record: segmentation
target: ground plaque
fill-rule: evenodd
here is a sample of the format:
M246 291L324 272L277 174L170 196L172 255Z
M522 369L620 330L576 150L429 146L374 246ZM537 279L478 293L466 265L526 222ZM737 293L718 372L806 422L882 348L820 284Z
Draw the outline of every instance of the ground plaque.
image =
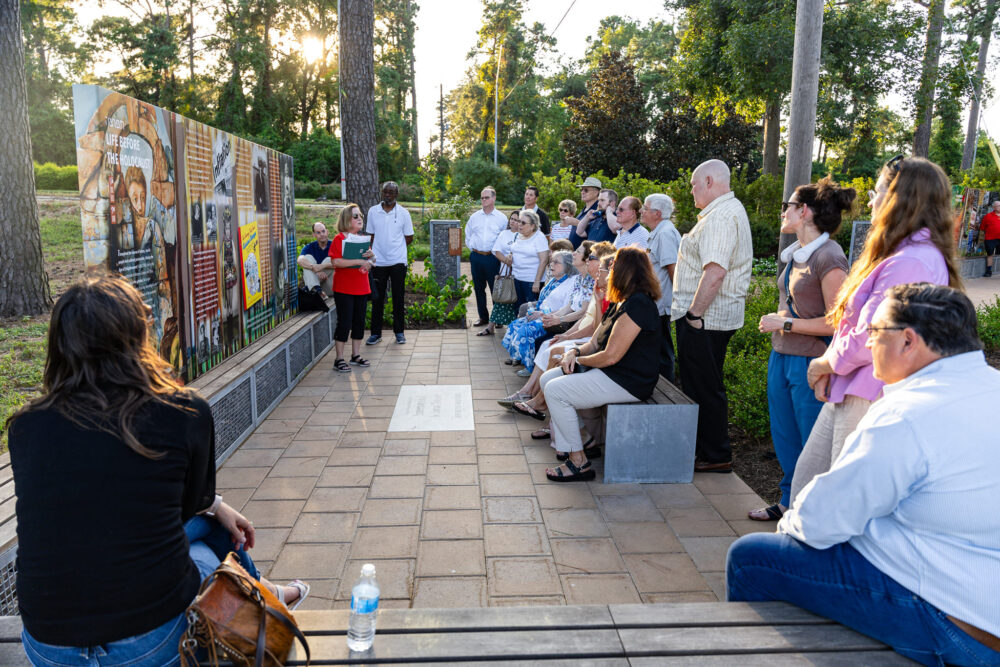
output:
M449 278L454 278L457 285L460 275L460 263L461 257L450 253L452 242L453 230L461 230L461 223L456 220L431 220L430 225L430 249L431 255L430 259L433 265L435 281L442 287Z
M401 387L394 412L388 428L389 432L412 431L439 431L474 430L473 405L471 390L471 385L406 385Z

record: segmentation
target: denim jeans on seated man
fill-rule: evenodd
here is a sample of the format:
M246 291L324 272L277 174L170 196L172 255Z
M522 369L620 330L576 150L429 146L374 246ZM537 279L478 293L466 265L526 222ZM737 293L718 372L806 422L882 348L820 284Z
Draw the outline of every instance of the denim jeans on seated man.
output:
M32 665L50 667L155 667L180 665L178 645L188 626L185 616L182 612L158 627L145 633L101 645L86 647L64 647L38 642L23 629L21 636L23 647L28 658ZM203 580L213 573L221 561L212 548L201 540L191 542L189 554ZM217 542L219 529L228 537L228 532L213 520L196 516L185 525L186 532L190 529L196 534L203 533ZM101 594L100 582L95 582L95 595Z

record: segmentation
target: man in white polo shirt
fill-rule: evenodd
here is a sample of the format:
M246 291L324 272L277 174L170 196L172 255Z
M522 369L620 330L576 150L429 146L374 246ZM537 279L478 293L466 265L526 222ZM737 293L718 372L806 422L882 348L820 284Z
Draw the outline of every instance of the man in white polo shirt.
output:
M378 293L372 302L371 333L365 344L374 345L381 341L386 295L390 286L393 297L393 326L396 342L401 344L406 342L404 334L405 314L404 291L408 260L406 247L412 242L414 234L411 217L407 210L397 203L398 185L389 180L382 187L382 201L369 209L366 224L367 233L373 235L372 250L376 258L376 264L372 270Z
M477 306L478 319L473 326L485 326L489 320L486 298L486 287L489 286L491 295L494 281L500 266L499 260L493 255L492 249L498 236L508 225L507 218L495 208L496 202L496 190L488 185L481 193L482 209L472 214L466 224L464 233L466 246L470 249L470 265Z
M691 176L692 194L696 208L701 209L697 223L682 239L675 274L671 317L676 323L678 354L683 391L699 405L695 472L732 472L732 456L728 432L728 399L723 377L723 369L729 340L744 323L744 309L752 269L752 245L749 224L745 209L730 189L730 169L721 160L709 160L698 166Z

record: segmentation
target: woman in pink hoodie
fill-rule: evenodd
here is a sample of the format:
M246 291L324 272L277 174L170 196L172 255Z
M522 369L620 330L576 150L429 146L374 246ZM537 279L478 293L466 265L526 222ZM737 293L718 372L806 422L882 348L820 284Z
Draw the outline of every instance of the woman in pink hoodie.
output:
M955 257L950 181L941 168L926 159L897 156L885 164L874 189L871 193L872 224L863 252L853 265L828 316L835 329L834 337L825 353L810 363L807 378L818 399L825 403L798 460L791 486L792 505L801 489L816 476L827 471L838 457L848 435L853 431L872 403L881 396L883 383L874 377L871 352L866 347L872 316L889 288L904 283L927 282L962 288Z

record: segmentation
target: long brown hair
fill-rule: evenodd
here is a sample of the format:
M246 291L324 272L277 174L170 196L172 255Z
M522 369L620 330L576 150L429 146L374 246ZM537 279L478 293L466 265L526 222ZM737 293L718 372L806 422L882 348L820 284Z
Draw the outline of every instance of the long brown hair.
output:
M848 302L862 283L874 270L878 264L893 254L902 242L919 230L926 228L930 233L930 241L943 253L949 276L949 286L962 290L962 283L955 259L956 252L953 227L950 181L942 169L930 160L915 157L884 165L880 177L890 181L885 199L873 217L871 228L861 255L852 267L838 294L836 301L828 316L829 323L836 327L844 316Z
M134 451L148 458L158 458L163 455L143 445L136 437L134 422L137 413L149 402L173 403L172 399L190 392L175 380L170 366L157 355L149 340L147 320L149 310L134 287L119 276L89 276L70 287L58 300L52 312L48 336L48 352L43 379L43 394L20 409L6 421L7 428L21 415L34 410L53 408L72 422L84 428L100 430L120 438Z
M607 282L607 299L611 302L623 302L629 297L636 293L645 293L655 302L661 297L661 290L659 282L654 272L647 252L635 247L623 247L616 252L612 269Z

